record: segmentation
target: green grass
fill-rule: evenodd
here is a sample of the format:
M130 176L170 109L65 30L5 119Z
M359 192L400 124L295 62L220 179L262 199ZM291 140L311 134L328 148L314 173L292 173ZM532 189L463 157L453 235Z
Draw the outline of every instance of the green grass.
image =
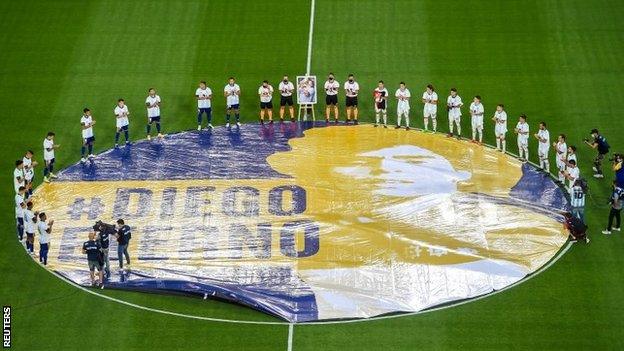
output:
M193 91L198 80L206 79L218 96L228 76L236 76L242 88L242 121L254 121L257 115L256 88L264 78L276 83L284 72L293 76L305 72L309 2L253 1L46 1L0 2L0 92L2 127L0 157L5 160L0 177L2 186L0 254L0 302L13 306L14 349L22 350L93 349L97 339L101 349L143 349L286 350L287 326L277 325L237 325L178 318L139 310L98 298L67 285L31 262L14 239L11 172L13 162L29 147L41 158L41 142L47 130L57 131L59 168L79 159L79 120L83 106L92 108L96 121L97 151L113 146L112 110L117 98L124 97L133 115L132 138L143 138L143 103L148 87L156 87L163 100L164 131L188 130L195 126ZM465 100L480 93L489 117L498 102L505 103L512 122L519 113L527 113L533 131L540 120L547 121L552 135L564 132L580 150L581 172L590 175L592 153L581 142L593 126L603 130L614 150L624 150L620 101L624 30L624 2L591 0L501 1L373 1L317 0L312 69L321 79L332 70L342 84L348 72L355 74L362 88L361 117L371 122L373 116L368 92L380 78L386 81L391 92L404 79L417 98L427 83L434 83L442 98L453 85ZM294 350L529 349L624 349L621 293L624 289L623 257L624 245L621 235L605 237L598 233L606 222L608 182L591 180L587 214L593 241L589 246L577 245L545 273L520 286L480 301L434 313L388 320L336 325L295 326ZM109 295L150 306L209 316L275 321L272 317L221 302L110 291ZM421 125L419 103L412 101L412 124ZM215 98L215 118L222 124L223 99ZM486 121L486 142L493 143L491 124ZM445 132L447 125L444 115L438 128ZM469 119L464 117L463 131L469 131ZM515 151L515 141L511 141L508 149ZM530 146L534 158L536 144Z

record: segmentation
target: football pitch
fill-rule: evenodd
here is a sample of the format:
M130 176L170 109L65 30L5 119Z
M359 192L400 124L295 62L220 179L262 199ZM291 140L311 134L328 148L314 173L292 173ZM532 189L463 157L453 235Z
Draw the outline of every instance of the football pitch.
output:
M316 0L311 22L311 1L83 1L1 1L0 6L0 75L2 184L0 255L0 303L12 306L12 348L18 350L142 349L253 350L493 350L624 349L624 305L620 296L624 286L624 240L619 232L609 236L599 234L606 225L611 172L605 163L605 180L591 178L593 151L582 143L596 127L606 136L613 152L624 152L619 96L624 67L620 62L624 52L624 3L617 1L578 0L445 2L428 0L370 1ZM214 90L213 125L224 125L225 102L220 90L233 75L241 87L241 123L258 122L257 86L266 78L275 86L285 73L292 78L306 73L307 68L322 81L332 71L341 83L353 72L361 86L360 121L375 121L370 93L382 78L391 92L404 80L416 99L430 82L443 97L454 86L467 103L474 94L483 97L486 118L485 143L495 144L490 118L497 103L505 103L512 127L521 113L528 115L532 131L542 119L547 122L552 137L565 132L569 145L577 145L581 174L590 181L586 212L591 244L576 244L541 273L512 288L469 303L424 313L342 323L294 324L245 307L210 299L109 290L96 291L107 299L58 279L28 257L15 237L12 176L13 162L31 148L41 165L41 142L49 130L57 133L56 169L60 170L79 161L81 144L79 119L84 107L90 107L97 121L95 152L111 149L115 141L111 112L118 98L124 98L139 122L148 88L155 87L162 98L163 131L167 134L196 128L195 88L202 79ZM421 103L412 97L411 125L422 128ZM131 139L144 139L144 124L132 121ZM440 113L438 131L447 132L446 112ZM530 138L531 161L536 162L537 140ZM471 131L466 110L462 122L464 137ZM516 153L515 136L508 132L508 150ZM396 103L391 102L388 120L395 122ZM322 100L316 108L317 120L324 112ZM35 180L38 185L43 178L39 167ZM341 116L344 120L344 98L341 94Z

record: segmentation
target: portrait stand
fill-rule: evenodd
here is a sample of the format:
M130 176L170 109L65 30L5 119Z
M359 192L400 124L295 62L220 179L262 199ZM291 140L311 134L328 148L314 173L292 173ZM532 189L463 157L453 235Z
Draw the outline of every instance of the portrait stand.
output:
M315 113L314 104L299 104L298 117L298 121L304 121L308 120L308 114L311 113L312 121L315 121Z

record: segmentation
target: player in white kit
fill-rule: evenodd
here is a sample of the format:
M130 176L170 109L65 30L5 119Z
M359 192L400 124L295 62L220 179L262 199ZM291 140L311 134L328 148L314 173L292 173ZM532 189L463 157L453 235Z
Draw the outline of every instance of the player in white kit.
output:
M120 134L122 130L124 132L125 142L126 146L130 144L129 137L129 110L127 105L125 105L125 99L119 99L117 105L114 110L114 113L116 120L115 148L119 148L119 144Z
M280 118L280 122L284 122L285 106L289 106L290 119L293 123L295 119L294 110L294 104L292 95L295 88L293 83L289 81L289 77L286 75L284 75L282 80L279 85L278 88L280 92L280 112L279 110Z
M538 155L540 162L540 166L543 171L549 172L549 156L548 156L550 145L550 141L549 132L546 128L545 122L540 122L539 127L538 133L534 134L535 137L538 141Z
M373 93L375 113L376 115L376 122L374 126L375 127L379 126L380 118L381 116L383 118L383 122L384 128L387 128L387 108L388 90L384 87L384 82L380 80L378 83L378 87L374 89Z
M61 146L54 143L55 133L50 131L47 135L43 142L44 156L44 176L43 181L47 183L52 179L57 178L53 171L55 160L55 149Z
M26 191L25 195L27 200L33 193L32 186L33 188L34 169L38 164L38 162L32 159L34 154L33 150L28 150L23 158L23 167L25 183Z
M564 173L566 168L567 155L568 147L566 141L566 136L563 134L559 134L557 142L553 142L553 146L555 150L556 158L556 164L558 171L558 179L562 184L565 179Z
M82 137L83 141L81 151L81 161L82 163L86 162L87 158L86 150L88 150L88 157L92 159L96 157L93 153L93 146L95 139L93 130L93 126L96 122L92 117L90 109L84 107L83 111L83 115L80 121L82 129Z
M410 130L409 117L409 111L410 109L409 100L411 96L409 89L407 89L404 82L400 82L399 88L395 91L395 96L397 99L397 123L395 128L397 129L401 128L401 123L403 115L405 117L406 125L406 130Z
M258 89L258 94L260 98L260 121L263 125L265 112L268 114L269 123L273 123L272 116L273 111L272 96L274 91L273 87L269 84L268 80L264 80L262 84Z
M432 120L433 132L437 132L437 108L438 96L433 86L430 84L426 86L426 90L423 94L422 99L424 106L423 110L424 122L424 130L428 131L429 118L433 119Z
M457 93L456 88L451 88L450 93L447 99L447 107L449 123L449 133L446 135L449 137L453 137L454 124L456 126L457 134L457 140L461 139L461 108L463 104L461 97Z
M516 135L517 133L517 137L518 151L519 159L524 162L528 161L529 157L528 145L529 133L529 126L527 122L527 117L523 114L519 116L519 121L517 124L515 130Z
M334 119L335 123L338 123L339 118L338 97L338 90L340 86L339 82L336 81L333 73L329 73L328 78L324 85L324 87L326 94L326 105L325 112L326 122L329 122L332 108L334 112Z
M240 127L240 113L239 115L240 107L240 100L241 90L239 85L235 81L234 77L229 77L228 82L224 88L224 95L226 98L226 128L230 128L230 121L231 113L235 113L236 125L238 127Z
M470 106L471 119L472 135L472 143L482 143L483 135L483 122L484 108L481 102L481 97L478 95L473 98L473 101ZM476 136L478 132L479 138L477 142Z
M197 102L198 109L197 112L197 130L201 132L202 126L203 115L205 114L208 122L206 128L211 130L213 127L211 123L212 117L211 101L212 97L212 91L207 85L206 81L200 81L199 86L196 90L195 95Z
M147 134L147 139L151 141L151 125L155 122L158 135L158 137L162 139L163 135L161 132L161 112L160 110L161 100L160 96L156 94L155 88L150 88L148 91L148 96L146 99L145 104L147 109L147 113L148 121L146 128Z
M506 153L506 142L505 138L507 131L507 115L504 109L504 104L500 104L496 106L496 110L492 119L495 123L496 150Z

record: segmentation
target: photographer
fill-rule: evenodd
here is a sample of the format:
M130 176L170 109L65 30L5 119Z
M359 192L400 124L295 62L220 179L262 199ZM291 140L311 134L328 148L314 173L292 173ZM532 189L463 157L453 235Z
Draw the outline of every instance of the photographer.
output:
M601 135L597 129L591 129L592 142L588 139L584 139L585 144L592 148L597 150L598 154L594 160L594 165L593 169L595 178L604 178L601 167L605 156L609 151L610 147L606 140L604 136Z
M120 270L123 270L123 256L125 256L128 267L130 264L130 257L128 252L128 248L129 242L131 238L131 232L130 227L125 224L123 219L119 219L117 222L117 233L116 235L118 243L118 258Z
M110 270L109 247L110 241L109 237L116 234L116 227L113 225L105 223L101 221L97 221L93 227L93 230L98 234L97 239L100 245L103 256L103 261L105 273L107 278L111 277L110 276Z
M611 230L620 231L621 219L621 213L622 207L624 200L624 190L618 186L614 180L613 185L613 191L611 195L610 202L611 207L608 219L608 224L606 230L602 231L603 234L611 234ZM615 227L613 227L613 222L614 218L616 220Z
M91 232L87 235L89 240L83 243L82 253L87 255L88 264L92 286L100 286L103 290L103 264L101 248L100 243L96 240L96 236L95 232ZM95 276L94 272L96 268L98 271L99 280L97 281L95 280Z
M624 188L624 166L623 168L624 155L620 154L614 154L614 156L612 160L612 166L613 170L615 173L615 177L616 185L621 188Z

